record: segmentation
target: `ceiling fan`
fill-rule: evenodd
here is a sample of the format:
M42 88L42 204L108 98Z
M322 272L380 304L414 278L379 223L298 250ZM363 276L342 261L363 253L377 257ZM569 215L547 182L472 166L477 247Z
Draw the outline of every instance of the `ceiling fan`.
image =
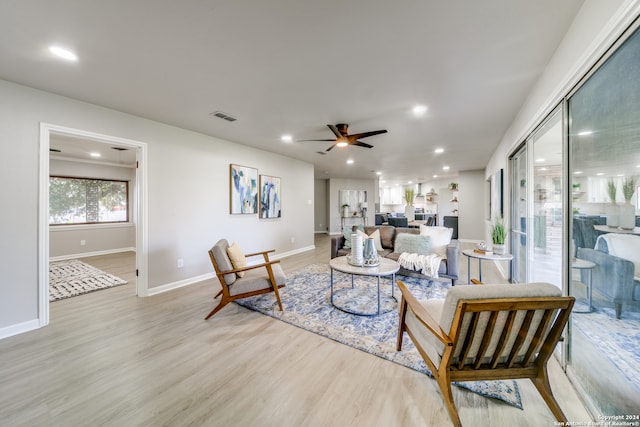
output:
M335 147L345 147L350 145L354 145L372 149L374 147L359 140L359 139L385 133L388 131L386 130L379 130L366 132L350 135L348 133L348 124L340 123L342 124L330 125L332 124L327 125L337 137L334 139L321 139L299 140L297 142L316 141L335 141L335 144L330 147L326 150L327 152L331 150Z

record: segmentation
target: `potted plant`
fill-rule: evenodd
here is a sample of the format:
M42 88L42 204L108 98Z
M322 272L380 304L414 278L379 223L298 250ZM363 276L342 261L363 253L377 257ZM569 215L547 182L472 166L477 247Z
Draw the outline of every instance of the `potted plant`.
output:
M406 188L405 191L405 199L406 203L405 210L405 216L409 222L414 221L415 219L415 213L413 205L414 195L415 195L414 190L413 188Z
M617 187L615 182L613 179L609 179L607 183L607 192L612 203L606 207L606 225L610 227L619 227L619 209L616 203L616 199Z
M458 183L454 182L451 182L449 185L449 190L452 191L457 191L458 189Z
M624 179L622 186L622 190L625 200L625 204L619 207L619 227L625 229L633 229L635 226L635 206L631 205L631 200L635 192L637 177L633 176Z
M346 204L346 203L341 206L342 212L342 218L343 216L345 218L349 216L349 204Z
M493 243L493 252L496 254L505 254L505 247L506 233L504 223L502 217L498 217L492 227L491 235Z

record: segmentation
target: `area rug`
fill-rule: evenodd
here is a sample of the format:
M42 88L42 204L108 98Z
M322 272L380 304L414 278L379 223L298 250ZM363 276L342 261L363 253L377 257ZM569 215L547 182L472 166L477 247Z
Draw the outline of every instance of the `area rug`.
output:
M621 319L616 319L614 308L600 307L594 305L592 313L572 313L572 324L593 343L594 348L606 355L611 362L628 380L636 389L640 392L640 313L627 310L623 310Z
M126 281L96 268L78 260L66 260L68 261L51 262L49 266L49 301L55 301L103 289L126 284Z
M398 314L396 309L388 313L375 316L361 316L349 314L339 310L332 306L329 299L330 289L330 270L328 264L312 264L298 271L288 274L286 287L279 290L284 311L279 311L273 292L235 301L240 305L336 341L426 374L431 375L430 371L406 333L403 342L403 349L399 353L395 349L398 325ZM484 396L499 399L522 410L522 405L519 390L515 381L477 381L473 382L456 383L456 385ZM438 298L443 300L451 284L443 282L398 275L397 278L401 279L418 299ZM334 271L334 289L351 286L351 276ZM356 276L355 287L376 286L376 279L372 277ZM381 294L391 295L391 277L383 277L381 281ZM395 295L399 300L399 291L396 285Z

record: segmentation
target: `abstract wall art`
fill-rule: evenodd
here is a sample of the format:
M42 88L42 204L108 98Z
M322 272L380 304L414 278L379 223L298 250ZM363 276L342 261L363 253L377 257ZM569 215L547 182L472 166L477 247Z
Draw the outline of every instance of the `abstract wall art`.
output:
M281 179L277 177L265 175L260 175L260 219L279 218L281 217Z
M253 168L232 164L230 164L230 214L254 214L258 213L258 170Z

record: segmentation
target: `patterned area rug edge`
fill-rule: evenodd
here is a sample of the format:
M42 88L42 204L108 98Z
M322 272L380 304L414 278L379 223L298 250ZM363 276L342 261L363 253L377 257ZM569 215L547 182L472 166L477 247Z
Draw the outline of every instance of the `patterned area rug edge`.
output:
M104 289L126 284L127 281L98 269L81 261L75 259L73 260L51 262L49 266L49 298L50 302L68 298Z

